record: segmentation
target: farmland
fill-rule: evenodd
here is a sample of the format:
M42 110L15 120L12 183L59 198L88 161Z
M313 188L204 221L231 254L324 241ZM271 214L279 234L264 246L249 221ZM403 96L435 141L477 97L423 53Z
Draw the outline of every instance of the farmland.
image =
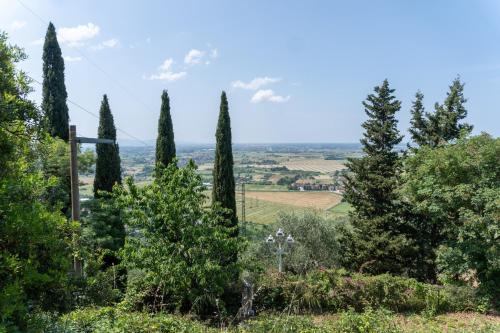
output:
M289 185L294 182L305 184L330 184L341 183L346 158L360 155L359 147L354 144L275 144L271 145L235 144L234 148L234 167L238 216L241 221L241 184L245 182L246 196L246 221L266 225L274 222L280 212L297 212L313 209L332 217L345 216L350 208L346 203L341 203L342 195L328 191L302 191L292 190ZM123 176L132 176L138 184L151 182L154 160L154 146L122 146L121 153ZM198 166L198 173L210 190L212 180L213 158L214 150L212 145L179 145L177 152L180 166L185 164L192 158ZM92 197L93 174L80 175L80 192L82 198Z

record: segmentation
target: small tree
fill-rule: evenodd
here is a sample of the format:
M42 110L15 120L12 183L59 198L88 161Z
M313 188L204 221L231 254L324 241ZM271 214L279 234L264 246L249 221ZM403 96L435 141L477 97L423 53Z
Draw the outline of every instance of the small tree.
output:
M162 101L160 115L158 125L158 135L156 143L156 165L166 166L174 160L176 152L175 144L174 139L174 134L172 121L170 113L170 103L168 94L166 90L164 90L161 97Z
M66 103L67 97L64 74L64 62L60 48L57 39L55 28L53 24L49 23L43 48L43 95L42 108L46 117L48 130L51 135L62 139L67 142L69 138L69 119L68 108Z
M151 184L140 188L134 185L132 179L128 178L125 187L119 189L116 196L126 213L129 224L137 234L127 238L124 250L124 262L128 270L140 271L140 274L131 274L127 298L139 307L149 307L155 310L162 310L187 312L192 311L204 316L223 311L224 303L221 298L226 288L238 270L236 263L228 263L224 260L238 249L238 239L230 236L234 234L234 227L229 227L230 223L224 219L224 215L217 205L212 208L206 206L205 188L192 160L185 168L177 168L174 162L159 170L158 178Z

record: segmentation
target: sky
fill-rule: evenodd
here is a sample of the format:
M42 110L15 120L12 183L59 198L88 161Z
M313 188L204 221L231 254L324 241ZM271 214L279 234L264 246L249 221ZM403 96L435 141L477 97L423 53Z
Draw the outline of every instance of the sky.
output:
M432 111L435 102L442 102L453 79L459 74L464 83L469 114L467 120L475 126L474 133L487 132L495 136L500 136L500 0L389 1L233 1L220 0L202 1L126 1L0 0L0 29L8 32L11 43L23 47L29 58L18 66L39 82L42 75L42 44L49 20L55 25L64 58L71 124L76 124L80 136L96 136L98 120L74 104L97 115L103 94L107 93L120 138L126 140L150 140L156 137L162 90L168 89L176 142L182 143L214 143L221 91L226 91L229 103L234 143L357 142L364 132L360 124L366 119L362 102L386 77L403 106L398 114L400 131L408 137L411 103L417 90L423 91L426 110ZM41 102L41 86L34 84L33 100Z

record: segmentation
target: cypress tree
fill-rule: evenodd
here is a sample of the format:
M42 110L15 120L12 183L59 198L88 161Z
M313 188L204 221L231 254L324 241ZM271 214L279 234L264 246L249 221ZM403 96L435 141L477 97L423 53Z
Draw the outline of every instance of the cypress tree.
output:
M117 183L121 183L121 171L120 164L119 147L117 143L111 144L98 143L96 146L97 159L96 157L96 167L94 183L94 195L97 199L99 196L99 191L104 191L111 192L113 187ZM100 109L99 118L98 138L109 139L116 140L116 129L109 105L107 96L104 94Z
M173 126L170 111L170 106L168 92L164 90L161 97L162 102L161 107L160 115L158 123L158 134L156 144L156 165L168 166L172 161L175 157L176 153L174 138Z
M222 207L231 211L227 217L230 221L232 227L237 226L238 222L236 209L235 186L233 167L232 141L231 136L231 129L228 103L226 94L223 90L221 97L220 111L218 121L216 133L216 145L214 166L213 173L213 180L212 201L220 203Z
M230 210L225 217L229 222L228 227L233 227L234 231L231 236L238 237L238 223L236 207L235 188L235 182L234 178L231 130L229 111L226 94L223 90L221 97L220 111L218 121L216 133L216 142L215 157L213 173L213 181L212 200L214 204L219 203L224 208ZM232 279L229 282L222 297L227 310L231 313L236 313L240 305L240 296L239 291L235 286L238 276L238 272L234 270ZM236 249L227 257L223 258L223 263L229 264L237 262L238 256Z
M61 138L67 142L69 138L69 121L68 108L66 103L67 95L64 79L64 62L58 42L54 25L49 23L43 48L43 94L42 109L45 114L48 130L51 136Z
M428 144L428 133L427 135L428 128L428 124L426 119L424 118L425 114L425 109L423 105L423 100L424 96L419 90L415 96L415 100L413 103L411 110L412 119L410 120L411 127L409 131L412 137L413 142L414 142L420 146Z
M353 236L351 246L352 258L347 258L354 269L375 273L389 272L398 273L405 267L403 261L407 242L401 228L400 214L398 210L396 189L398 184L400 161L398 154L393 148L402 141L402 137L397 128L396 112L400 110L401 103L393 95L394 89L390 89L388 81L386 79L382 84L374 89L375 93L369 95L363 103L368 119L362 125L365 130L364 136L360 141L363 147L364 157L357 159L349 158L347 165L350 171L346 178L346 190L344 199L353 206L354 210L349 217L356 231Z

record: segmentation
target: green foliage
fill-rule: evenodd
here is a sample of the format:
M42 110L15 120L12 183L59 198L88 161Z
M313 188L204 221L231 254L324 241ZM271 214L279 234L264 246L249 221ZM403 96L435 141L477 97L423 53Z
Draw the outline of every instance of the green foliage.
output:
M260 234L260 238L256 239L243 256L249 264L257 265L261 268L275 268L277 259L275 254L271 250L265 240L268 234L274 232L279 228L283 228L287 235L290 234L294 237L295 242L288 254L283 257L284 270L298 274L303 274L311 270L319 268L333 268L338 266L341 261L341 248L346 229L350 229L348 222L340 219L331 219L323 218L319 212L311 211L304 211L300 213L289 213L281 212L278 217L277 221L270 227L266 227L267 234Z
M229 264L224 260L238 249L240 240L231 236L234 232L228 221L224 220L223 211L216 206L212 208L205 206L206 199L204 187L192 161L185 168L177 168L174 162L162 169L153 183L140 188L135 185L131 179L127 179L126 186L117 189L116 197L124 209L129 226L135 233L127 238L123 254L124 263L131 274L133 270L140 272L134 276L130 276L127 292L127 301L132 307L185 312L192 311L202 315L207 315L223 311L225 304L221 301L221 297L234 276L238 274L238 266L234 263Z
M500 250L498 238L500 227L500 139L494 139L486 134L467 139L462 139L455 143L433 149L426 147L420 149L405 161L405 182L401 193L420 217L417 221L421 239L425 241L422 245L420 251L426 251L431 258L435 252L440 245L437 261L442 279L447 282L468 280L469 284L476 281L494 297L498 299L500 282Z
M174 160L176 153L174 138L174 134L172 121L170 113L170 102L168 94L166 90L164 90L161 97L162 101L160 115L158 125L158 134L156 144L156 165L161 164L162 166L166 166Z
M40 120L40 114L35 104L26 98L27 94L32 91L29 83L29 79L25 73L16 69L16 64L26 59L26 55L23 50L16 46L12 46L8 44L7 34L0 31L0 136L0 178L4 177L12 167L12 162L22 157L25 152L21 149L16 149L16 141L12 138L19 137L30 137L38 133L38 124Z
M80 173L86 174L93 173L93 167L96 161L96 156L93 150L88 149L84 151L83 152L79 151L78 156L78 168Z
M467 101L463 94L464 84L460 81L460 77L456 77L449 88L444 104L435 103L435 113L424 113L423 100L423 94L417 92L415 101L411 110L412 116L411 124L412 126L409 130L412 135L412 140L420 146L428 145L434 147L457 139L462 135L468 135L472 130L473 126L466 123L460 123L467 115L467 111L464 105Z
M49 23L43 48L43 94L42 109L45 115L47 123L48 131L52 136L60 138L67 142L69 138L69 121L68 108L66 103L67 95L64 77L64 62L60 48L57 39L55 28L53 24Z
M24 73L17 72L14 65L18 61L24 59L22 51L15 47L6 46L6 35L0 34L0 40L0 90L0 105L2 109L0 127L0 134L2 153L0 157L1 170L0 175L0 330L12 331L25 329L27 312L34 308L48 309L60 309L64 307L67 294L66 285L70 251L68 238L71 232L71 228L60 213L51 209L45 200L47 192L54 186L57 179L44 177L41 166L46 157L39 151L46 151L44 145L52 145L40 141L40 131L36 128L38 113L33 103L25 98L30 89Z
M233 167L234 164L232 150L231 129L229 111L227 98L225 92L222 92L220 110L216 134L216 145L214 166L213 173L213 178L212 201L219 204L224 208L229 210L226 217L230 222L230 226L237 226L238 223L236 211L235 186ZM236 261L237 252L231 257ZM235 228L235 237L237 234L237 228Z
M397 333L402 331L395 322L391 312L383 309L375 310L368 308L364 313L360 314L350 310L342 314L334 325L335 331L340 332L362 333L366 332L381 333Z
M41 156L41 160L43 173L46 179L52 179L51 184L47 189L46 196L46 200L52 208L56 208L69 215L71 203L70 202L71 184L69 164L69 145L60 138L45 138L45 145L37 147L40 148L38 152Z
M402 138L397 128L396 112L400 109L400 101L396 100L393 94L394 90L389 88L389 84L386 79L381 86L375 87L375 93L368 95L367 99L363 104L369 119L362 124L365 129L364 137L361 141L365 155L361 158L357 159L350 158L347 163L350 173L345 176L346 190L344 200L353 206L353 211L350 215L351 221L355 230L352 237L351 249L347 254L345 264L354 269L376 274L385 272L400 273L405 270L408 253L409 243L405 234L405 227L397 201L398 199L396 190L398 185L400 162L395 146L401 142Z
M16 167L9 175L0 180L0 324L23 325L24 317L28 310L28 304L32 307L39 307L43 309L56 309L60 306L64 307L63 301L66 296L65 288L70 251L69 246L70 227L62 216L57 212L49 210L43 199L47 189L53 184L44 180L41 172L32 170L32 166L25 160L17 160ZM16 149L28 149L28 143L24 142L24 148L19 141Z
M419 90L415 96L415 100L413 103L411 110L412 118L410 122L411 126L409 130L413 141L420 146L428 144L428 122L424 119L425 113L425 109L423 105L423 100L424 96Z
M189 318L159 313L154 315L137 312L126 312L120 309L112 308L89 308L78 310L63 316L58 320L56 316L46 313L38 313L31 318L30 332L75 333L108 332L121 333L157 332L168 333L173 332L188 333L213 333L217 332L240 333L340 333L361 332L365 333L392 332L423 332L438 333L442 332L459 333L491 333L498 332L500 325L496 317L465 313L461 314L436 316L437 317L413 316L400 317L384 309L376 310L368 309L363 313L359 313L349 310L336 315L315 317L284 314L278 315L263 315L235 325L223 328L218 328L206 326Z
M121 184L121 172L119 150L118 144L116 142L113 144L100 143L96 144L96 151L97 155L96 164L96 169L94 181L94 195L97 199L100 195L99 191L111 192L115 184ZM100 109L99 118L98 138L116 140L116 130L108 101L107 95L104 94Z
M219 330L209 328L187 318L163 314L159 314L153 315L145 313L135 312L125 312L120 309L106 307L108 308L89 308L75 311L62 317L59 324L60 332L89 333L96 332L128 332L151 332L174 333L190 333L215 332Z
M478 310L482 304L472 288L466 287L447 286L443 287L422 283L412 279L389 275L367 276L360 274L349 274L342 270L311 271L305 276L294 275L274 274L263 275L257 284L254 305L258 312L267 311L277 312L284 311L291 313L315 313L336 312L352 308L357 311L363 311L371 308L375 309L384 308L397 312L416 312L433 313Z

